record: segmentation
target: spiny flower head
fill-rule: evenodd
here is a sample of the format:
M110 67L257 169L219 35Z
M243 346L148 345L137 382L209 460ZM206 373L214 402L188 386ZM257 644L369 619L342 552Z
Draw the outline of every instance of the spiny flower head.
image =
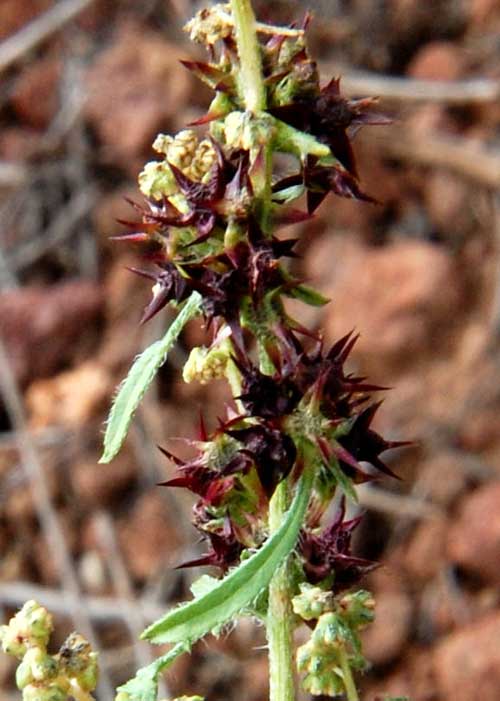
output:
M354 556L351 552L351 541L354 530L360 522L360 518L345 521L345 499L342 498L340 506L332 521L317 532L304 532L301 537L300 551L303 562L304 572L308 581L312 584L317 584L332 576L333 580L332 587L335 593L358 583L365 574L375 568L377 564L368 560Z
M147 164L139 179L146 203L135 206L141 218L122 239L144 244L146 257L154 269L133 271L153 281L153 295L141 319L146 322L167 304L181 305L195 292L202 296L201 309L211 340L207 347L192 350L183 373L186 381L207 381L238 376L239 390L233 398L237 405L211 434L191 443L196 455L184 462L168 451L163 453L177 465L177 474L164 485L189 488L198 498L193 510L195 526L210 543L208 554L201 561L225 569L235 563L244 548L259 546L267 536L267 505L279 483L290 475L293 482L301 473L306 452L316 465L315 511L316 527L338 487L351 497L354 483L374 479L378 473L392 474L379 455L401 444L386 441L370 427L378 405L370 401L370 393L382 389L347 371L345 365L357 337L349 332L326 351L322 340L287 315L281 298L292 295L312 305L327 301L308 289L285 267L284 258L294 257L295 240L278 237L274 232L278 226L306 220L330 190L342 196L370 199L361 191L349 136L363 124L385 123L386 119L374 113L374 101L344 99L336 79L320 87L317 65L309 56L304 33L311 18L307 14L302 25L282 28L257 26L268 110L247 112L239 74L239 60L230 5L221 4L198 13L187 28L193 39L207 46L210 61L183 61L184 65L216 92L207 115L196 122L207 131L201 137L191 128L171 137L160 134L153 146L162 159ZM335 524L320 534L311 525L303 543L310 556L308 575L318 577L339 561L346 562L350 525ZM296 164L290 175L276 177L270 193L268 157L275 152L291 154ZM308 213L288 208L288 204L306 192ZM266 189L268 202L263 206L262 194Z

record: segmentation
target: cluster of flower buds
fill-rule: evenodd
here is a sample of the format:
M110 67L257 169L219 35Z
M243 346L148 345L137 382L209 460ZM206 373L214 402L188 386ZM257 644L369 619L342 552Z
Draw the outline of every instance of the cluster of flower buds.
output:
M207 347L193 349L184 369L184 380L206 383L225 376L232 385L234 404L211 433L202 424L198 440L191 441L194 457L184 461L163 448L164 454L177 465L177 474L163 484L173 487L186 487L197 495L193 522L210 544L207 554L185 565L213 564L223 571L238 563L244 551L259 547L268 536L268 503L282 479L297 480L306 462L316 465L314 494L298 551L305 580L313 584L329 583L335 593L355 583L373 565L350 554L350 538L358 520L345 521L343 506L332 523L321 526L321 519L338 489L348 498L354 495L353 484L392 474L379 455L401 443L387 442L370 427L380 403L371 401L369 394L383 389L347 372L344 366L357 338L350 332L327 350L320 339L287 314L284 301L289 296L317 306L328 301L293 276L283 261L294 256L295 239L280 238L274 233L280 226L308 219L328 193L371 200L360 188L349 136L363 124L382 124L388 120L375 112L373 99L349 100L341 96L338 79L320 87L316 64L309 56L304 36L309 16L300 27L276 28L257 24L267 108L254 113L245 110L234 27L229 5L216 5L197 14L187 27L193 39L207 46L208 62L184 61L184 65L216 92L207 114L174 137L159 135L153 146L161 158L146 165L138 180L146 202L134 205L141 217L121 239L142 244L151 269L133 271L154 281L153 296L141 319L146 322L167 304L180 305L195 291L201 295L203 316L210 339ZM279 172L271 156L276 153L287 153L292 172ZM290 209L290 203L305 195L306 211ZM271 187L267 187L270 166L276 168Z
M0 628L0 641L4 652L20 660L16 675L17 686L22 692L23 701L65 701L69 697L79 701L90 701L94 698L91 694L97 684L97 654L93 652L89 643L79 634L73 633L67 638L56 655L52 655L47 652L47 647L53 627L52 616L36 602L31 600L10 620L9 624Z
M336 696L345 693L349 675L346 671L346 665L351 669L363 670L366 666L366 662L362 655L358 632L373 620L374 600L368 592L362 590L339 597L335 597L320 587L302 584L300 593L292 601L294 610L302 619L311 623L314 627L309 640L297 650L297 663L298 671L304 673L303 687L313 695Z

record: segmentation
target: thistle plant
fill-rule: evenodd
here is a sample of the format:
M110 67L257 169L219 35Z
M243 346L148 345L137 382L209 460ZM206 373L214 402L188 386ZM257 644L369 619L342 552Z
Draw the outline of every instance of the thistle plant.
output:
M102 462L111 462L123 443L135 409L188 320L200 316L207 332L207 346L192 348L182 373L186 382L208 383L224 377L233 395L224 415L209 430L202 419L196 439L189 439L194 456L184 461L164 447L160 448L176 472L163 486L188 489L196 495L192 521L206 542L206 553L183 566L211 565L221 577L204 575L194 583L192 600L169 611L141 634L152 643L172 645L169 651L120 688L115 701L156 701L159 673L203 637L246 615L261 620L265 627L268 642L271 701L292 701L296 696L296 672L308 693L358 700L354 674L366 667L358 632L374 619L374 599L359 583L376 564L351 553L351 539L360 519L346 519L346 502L356 500L356 485L393 474L380 456L387 450L403 444L385 441L371 426L380 403L371 398L382 389L347 371L345 365L357 338L351 331L327 349L320 334L307 329L287 312L287 297L318 307L329 301L291 274L286 261L294 258L297 240L281 235L281 226L309 219L328 194L372 201L360 186L349 136L359 125L387 123L387 119L375 111L375 99L347 100L335 78L321 88L316 64L309 56L306 41L308 15L300 26L277 27L256 23L249 0L235 0L200 11L186 26L192 40L207 47L208 62L184 61L184 65L216 93L205 116L174 136L158 135L153 146L159 157L145 166L138 180L144 203L134 205L139 220L125 223L131 229L119 238L142 245L148 265L132 271L153 281L152 297L141 318L145 323L168 304L178 312L166 335L140 354L118 391L107 424ZM294 653L293 632L303 623L309 628L309 639Z

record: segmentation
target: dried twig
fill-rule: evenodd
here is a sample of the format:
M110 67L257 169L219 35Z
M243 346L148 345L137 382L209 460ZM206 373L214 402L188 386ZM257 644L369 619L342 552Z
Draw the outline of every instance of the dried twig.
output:
M90 184L75 195L65 206L60 209L52 222L43 235L20 246L9 255L9 265L16 270L22 269L36 261L49 250L60 243L73 232L73 228L91 209L95 196L95 189Z
M390 135L380 128L376 135L371 134L369 138L363 137L365 142L375 145L386 154L392 157L424 165L446 168L479 183L484 186L496 189L500 187L500 152L496 149L488 149L471 139L463 138L453 138L434 133L429 133L424 136L415 134L408 128L397 128L392 125Z
M4 41L0 46L0 71L4 70L20 59L61 28L83 10L91 4L93 0L62 0L49 10L35 19L18 32Z
M414 496L402 494L397 494L367 485L363 485L358 489L359 501L360 505L367 509L387 514L392 516L401 517L417 520L435 517L442 513L441 509L437 506L428 501Z
M60 590L20 581L6 582L0 584L0 605L4 606L15 607L21 606L26 600L34 599L49 609L52 613L63 616L72 616L72 608L67 599L61 595ZM121 598L113 597L104 597L82 596L79 600L80 606L84 608L90 619L97 623L122 622L124 613L130 603ZM149 600L143 599L137 599L134 605L138 608L145 620L150 621L158 618L165 613L164 607Z
M112 520L107 512L102 511L97 514L95 522L97 535L106 553L108 565L115 591L117 592L122 610L122 618L129 630L133 643L133 648L137 665L141 667L148 665L154 658L148 645L139 641L139 636L145 626L146 619L141 609L137 604L135 593L120 550ZM171 696L167 688L166 690L164 680L160 678L160 697Z
M136 604L134 590L117 542L115 530L111 518L107 512L102 511L97 514L94 520L97 536L106 556L106 561L111 577L114 589L119 597L118 601L122 607L122 617L131 634L137 663L142 666L150 662L152 658L149 649L145 644L138 641L139 636L146 623L140 609Z
M494 102L500 100L500 80L481 78L456 81L426 80L407 78L401 78L373 73L366 71L355 71L350 68L336 64L324 65L325 73L341 75L342 90L345 94L353 96L376 95L383 99L400 102L423 103L445 103L449 105L462 105L474 103Z

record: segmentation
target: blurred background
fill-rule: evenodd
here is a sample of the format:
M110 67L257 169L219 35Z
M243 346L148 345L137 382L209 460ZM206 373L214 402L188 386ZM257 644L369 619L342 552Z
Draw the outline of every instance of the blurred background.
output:
M162 334L170 319L168 311L140 329L137 323L150 292L148 283L125 270L139 260L133 249L107 238L124 230L115 220L135 218L124 197L138 198L136 178L144 162L154 157L150 146L157 132L175 132L202 113L210 95L177 61L199 55L180 28L198 6L188 0L1 0L0 5L0 613L4 623L26 599L36 598L56 615L55 645L75 626L101 650L102 674L99 701L112 701L111 689L159 652L135 640L146 623L189 594L189 584L200 572L173 568L201 551L190 518L191 499L183 493L154 486L173 471L155 447L173 436L194 436L200 406L212 427L227 391L222 382L207 388L182 383L179 372L189 348L203 340L199 324L190 324L137 414L124 451L109 465L98 465L104 421L114 387L125 374L135 354ZM354 143L363 187L381 203L375 206L330 196L312 221L286 233L301 236L299 273L333 300L324 310L296 309L301 318L333 340L354 327L362 333L352 357L352 369L391 389L377 419L386 438L415 440L415 446L389 458L402 481L386 480L360 491L364 518L355 552L383 563L366 582L377 598L377 620L365 637L366 653L373 665L362 681L364 700L387 694L409 696L415 701L497 701L500 695L500 94L500 6L496 0L329 0L304 2L255 2L260 18L282 23L314 10L309 41L327 79L341 74L344 93L353 96L379 95L381 109L395 119L391 126L369 128L358 134ZM201 643L167 675L163 696L202 692L208 700L262 701L268 694L263 632L244 619L229 636ZM0 655L0 697L6 701L16 700L11 659Z

